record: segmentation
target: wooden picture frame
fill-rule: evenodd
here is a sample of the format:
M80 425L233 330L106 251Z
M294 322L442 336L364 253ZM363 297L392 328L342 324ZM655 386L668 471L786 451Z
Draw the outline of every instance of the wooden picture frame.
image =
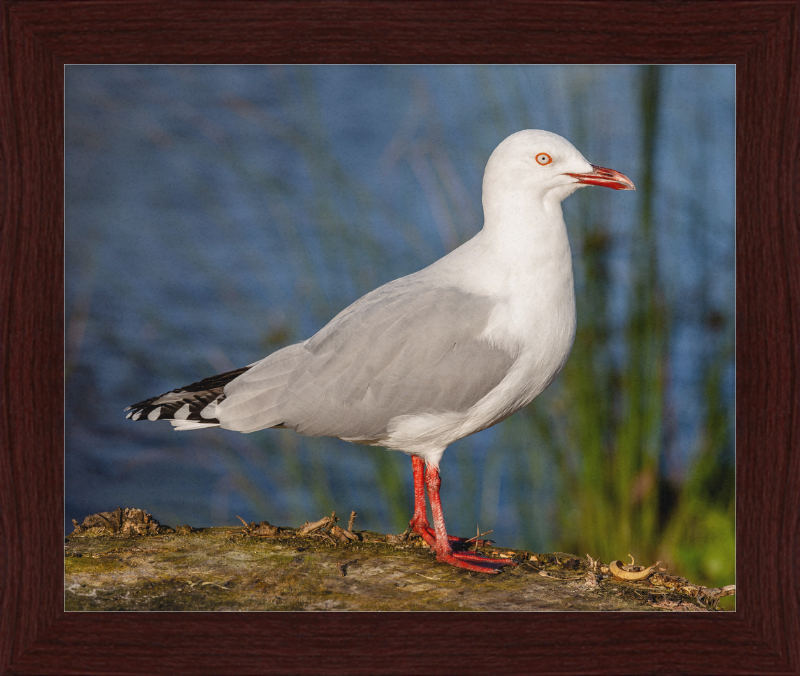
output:
M800 114L800 4L799 0L724 2L433 2L344 1L255 2L18 0L2 2L0 94L0 553L0 674L400 673L474 671L587 673L800 674L800 596L797 573L800 548L800 421L798 355L800 340ZM550 614L540 613L236 613L65 613L63 609L63 146L63 66L70 63L292 63L734 63L737 67L737 609L735 613Z

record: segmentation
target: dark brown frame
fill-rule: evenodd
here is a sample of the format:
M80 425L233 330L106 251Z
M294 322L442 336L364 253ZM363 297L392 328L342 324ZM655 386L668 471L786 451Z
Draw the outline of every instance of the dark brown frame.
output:
M800 403L800 113L800 1L664 2L565 0L558 2L250 1L246 2L17 0L2 2L0 74L0 645L1 674L410 673L495 672L581 674L609 673L800 674ZM736 613L590 614L427 614L311 613L181 614L64 613L63 608L63 202L63 67L64 63L475 62L500 63L735 63L737 67L737 490L738 593Z

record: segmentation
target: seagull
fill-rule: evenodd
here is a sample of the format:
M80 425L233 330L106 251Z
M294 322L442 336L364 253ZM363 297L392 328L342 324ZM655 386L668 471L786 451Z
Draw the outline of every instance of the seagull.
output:
M398 450L411 456L414 481L414 512L408 528L429 543L438 561L471 571L494 574L513 562L465 550L467 540L447 535L440 498L440 460L449 444L497 424L528 404L548 386L564 366L572 347L577 326L571 253L560 202L580 187L594 185L620 190L635 190L632 180L617 171L590 164L565 138L544 130L522 130L502 140L487 161L482 188L484 226L473 238L422 270L380 286L344 309L310 339L285 347L248 366L207 378L125 408L130 420L168 420L177 431L215 427L247 433L268 428L289 428L302 435L336 437L347 441ZM425 488L430 502L433 526L427 520Z

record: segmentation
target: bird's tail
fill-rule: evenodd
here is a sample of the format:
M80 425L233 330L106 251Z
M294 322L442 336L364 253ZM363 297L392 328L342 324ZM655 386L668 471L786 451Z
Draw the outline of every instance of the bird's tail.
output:
M201 412L211 404L218 403L225 398L224 387L251 367L248 366L207 378L200 381L145 400L127 407L124 411L129 411L127 418L133 420L167 420L179 431L219 426L220 422L215 417L201 417Z

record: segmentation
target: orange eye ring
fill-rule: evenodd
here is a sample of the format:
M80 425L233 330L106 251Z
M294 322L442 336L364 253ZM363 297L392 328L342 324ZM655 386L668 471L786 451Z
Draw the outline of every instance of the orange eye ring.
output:
M540 153L536 155L536 160L538 164L544 166L552 162L552 158L546 153Z

